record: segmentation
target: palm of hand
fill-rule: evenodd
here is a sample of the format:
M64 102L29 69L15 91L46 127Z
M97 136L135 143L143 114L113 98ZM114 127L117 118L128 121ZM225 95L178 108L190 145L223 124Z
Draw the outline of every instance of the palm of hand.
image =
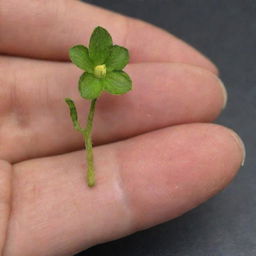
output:
M242 151L233 132L226 128L208 123L217 117L223 106L225 97L214 67L208 60L184 43L163 31L142 22L130 19L75 1L50 1L43 4L26 0L28 9L17 8L18 13L10 15L13 6L24 5L24 1L2 1L0 9L4 9L2 26L0 33L6 35L0 42L0 51L10 56L0 56L1 78L1 105L0 194L0 247L4 256L15 255L70 255L95 244L114 239L151 226L175 217L194 207L225 187L234 175L242 160ZM133 64L128 65L127 70L134 82L133 92L121 97L104 95L96 109L94 138L95 146L95 162L97 186L91 189L86 186L85 177L85 163L82 138L73 130L63 99L68 94L78 102L79 115L85 117L84 101L78 96L76 84L80 71L67 62L56 62L56 60L66 60L69 46L84 42L84 33L90 34L91 29L100 23L104 24L119 42L131 51ZM14 17L20 29L16 29ZM26 46L29 39L30 46Z

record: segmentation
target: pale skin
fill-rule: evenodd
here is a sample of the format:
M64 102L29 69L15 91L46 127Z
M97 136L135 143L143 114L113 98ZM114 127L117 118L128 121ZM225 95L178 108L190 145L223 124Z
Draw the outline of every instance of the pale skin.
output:
M220 113L225 103L226 96L217 76L217 68L200 53L170 34L151 25L73 0L37 1L0 0L0 7L0 99L0 225L0 256L35 256L71 255L93 245L116 239L174 218L195 207L220 191L231 181L243 161L244 153L242 146L234 132L227 128L211 123ZM86 44L93 29L99 25L105 27L111 34L115 43L128 48L131 54L131 62L126 69L133 80L133 90L124 96L103 95L97 103L93 135L97 186L90 188L85 184L86 166L81 135L73 129L64 98L71 97L76 101L80 119L85 121L89 103L80 98L77 88L77 81L81 71L68 61L68 49L75 44Z

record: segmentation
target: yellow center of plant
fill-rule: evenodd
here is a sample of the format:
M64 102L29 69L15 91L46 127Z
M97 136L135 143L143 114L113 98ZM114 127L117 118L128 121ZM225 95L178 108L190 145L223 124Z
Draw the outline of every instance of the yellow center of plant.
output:
M94 74L97 78L101 78L105 77L106 73L106 66L104 63L103 65L99 65L95 66L94 70Z

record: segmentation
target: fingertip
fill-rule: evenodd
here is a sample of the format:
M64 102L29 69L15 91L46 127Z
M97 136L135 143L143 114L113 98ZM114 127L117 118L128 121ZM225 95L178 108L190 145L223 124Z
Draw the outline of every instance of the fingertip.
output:
M246 148L244 143L241 137L233 130L229 128L226 128L229 130L230 134L232 137L240 152L240 165L241 167L244 166L245 161L246 157Z
M176 217L204 202L226 187L232 180L239 169L243 158L243 149L241 144L231 130L222 126L213 124L188 124L174 127L155 132L143 143L138 142L138 146L136 149L137 158L129 160L135 171L130 171L125 178L125 183L135 215L135 229L144 229ZM145 159L143 163L141 159Z

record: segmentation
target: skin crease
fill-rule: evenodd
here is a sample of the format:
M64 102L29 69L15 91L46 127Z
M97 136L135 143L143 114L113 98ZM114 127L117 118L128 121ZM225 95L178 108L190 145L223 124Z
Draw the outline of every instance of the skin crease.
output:
M11 165L7 162L2 160L0 160L0 255L2 256L3 250L4 245L6 240L7 231L6 229L9 217L10 212L11 192L11 187L12 189L11 183L12 173L12 169Z
M244 157L243 148L234 132L224 127L207 123L215 119L224 105L225 95L217 77L217 68L198 52L172 35L151 25L73 0L35 1L1 0L0 5L0 52L6 56L0 56L0 142L0 248L1 256L54 256L70 255L96 244L112 240L152 226L176 217L195 207L224 188L232 179L239 168ZM86 167L84 150L74 151L82 148L81 138L73 128L63 99L68 96L74 98L79 106L78 113L85 117L88 105L79 99L76 86L80 71L69 63L57 61L67 59L68 48L76 44L86 44L91 31L98 25L105 27L112 35L115 43L127 47L131 53L131 64L126 68L135 83L133 91L123 96L103 95L96 109L94 140L98 146L94 148L97 186L91 189L86 186L85 175Z

